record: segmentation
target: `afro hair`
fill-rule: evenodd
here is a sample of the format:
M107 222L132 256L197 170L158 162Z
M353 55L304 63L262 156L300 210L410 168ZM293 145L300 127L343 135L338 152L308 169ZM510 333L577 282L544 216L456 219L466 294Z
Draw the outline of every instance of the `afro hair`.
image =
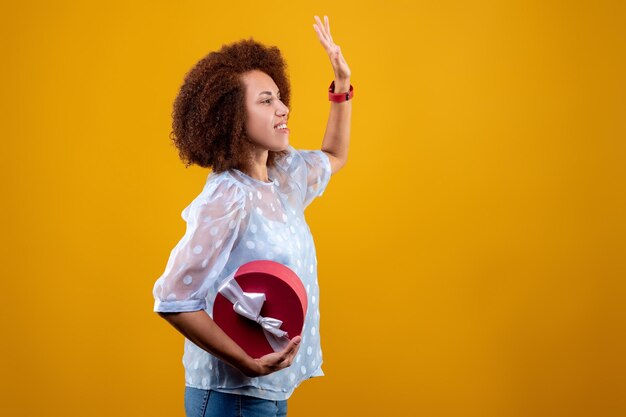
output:
M274 46L265 46L251 38L222 46L218 51L211 52L203 58L186 74L182 85L173 105L171 139L178 150L179 156L188 168L192 163L219 173L234 167L240 169L248 164L252 157L252 144L247 136L245 126L246 117L245 88L241 75L251 70L261 70L272 78L281 92L281 101L288 107L290 100L290 85L287 73L287 65L278 48ZM268 151L267 166L274 166L276 160L288 154L287 150L277 151Z

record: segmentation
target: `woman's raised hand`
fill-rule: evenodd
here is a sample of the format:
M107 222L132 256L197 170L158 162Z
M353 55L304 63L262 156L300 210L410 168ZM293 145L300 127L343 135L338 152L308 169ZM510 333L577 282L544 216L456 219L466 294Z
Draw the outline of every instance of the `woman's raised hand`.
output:
M341 52L341 48L336 44L334 42L330 32L330 28L328 16L324 16L324 22L323 24L318 16L314 16L317 23L313 25L314 28L322 45L326 51L330 59L335 76L335 81L347 81L350 79L351 73L350 69Z

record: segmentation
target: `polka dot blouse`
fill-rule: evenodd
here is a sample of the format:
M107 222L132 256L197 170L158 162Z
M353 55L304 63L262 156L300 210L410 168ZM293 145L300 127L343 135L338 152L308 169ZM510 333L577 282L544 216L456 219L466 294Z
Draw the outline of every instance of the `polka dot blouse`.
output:
M291 366L265 376L248 377L234 367L212 355L185 338L183 361L186 386L247 395L273 400L287 400L300 383L306 379L323 375L319 327L319 291L317 277L317 261L314 241L304 216L304 210L314 198L322 195L330 179L331 168L328 156L322 150L296 150L289 144L289 154L277 162L277 166L268 168L269 182L258 180L236 169L215 173L211 172L201 193L180 214L187 224L186 233L171 251L165 270L153 285L154 312L176 312L204 310L211 316L215 297L221 284L234 275L239 266L252 260L267 259L282 263L292 269L301 279L308 295L308 306L299 351Z

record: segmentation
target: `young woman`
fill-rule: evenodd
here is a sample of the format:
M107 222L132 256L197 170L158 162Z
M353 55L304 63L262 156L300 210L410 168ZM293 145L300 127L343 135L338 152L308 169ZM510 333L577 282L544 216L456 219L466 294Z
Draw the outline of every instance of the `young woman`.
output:
M321 150L297 150L290 145L288 122L290 89L285 63L277 47L267 47L251 39L227 45L203 58L187 74L174 104L172 139L187 167L192 164L212 169L201 192L181 213L187 224L186 233L172 250L164 272L153 285L154 309L185 337L183 364L185 368L185 409L188 416L286 416L287 400L303 380L323 375L319 327L319 295L315 246L304 216L304 210L314 198L322 195L332 175L346 163L348 152L352 93L349 68L338 46L333 42L327 16L324 23L316 15L314 28L331 61L335 77L328 95L332 105ZM252 358L216 325L211 316L213 302L222 283L234 275L240 265L259 259L269 259L286 265L300 277L307 292L308 306L302 335L292 338L284 350L271 353L260 358Z

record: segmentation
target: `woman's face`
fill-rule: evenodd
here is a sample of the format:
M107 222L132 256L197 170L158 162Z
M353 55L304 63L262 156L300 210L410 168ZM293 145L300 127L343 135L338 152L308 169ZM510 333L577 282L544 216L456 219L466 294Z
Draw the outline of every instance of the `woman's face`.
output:
M280 151L286 149L289 144L289 130L274 128L279 124L287 123L289 109L280 100L280 93L273 79L265 73L259 70L253 70L240 75L246 87L246 108L247 112L246 131L249 138L261 148L273 151Z

